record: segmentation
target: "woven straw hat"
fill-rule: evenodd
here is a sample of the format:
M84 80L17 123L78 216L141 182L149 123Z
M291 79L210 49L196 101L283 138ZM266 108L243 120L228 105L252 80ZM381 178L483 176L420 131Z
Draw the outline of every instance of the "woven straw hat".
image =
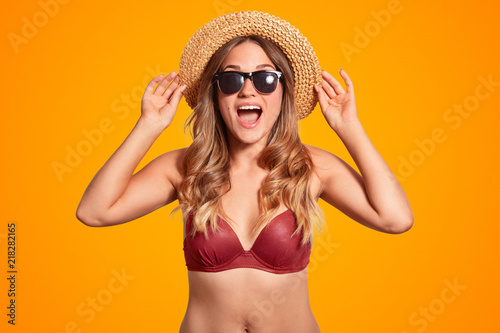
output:
M187 85L184 95L189 107L194 108L197 104L199 84L203 72L212 55L223 45L234 38L239 36L258 35L275 43L287 57L293 69L295 86L294 92L297 108L298 119L302 119L309 115L317 103L317 97L314 91L314 85L321 83L321 72L318 60L316 55L307 39L294 27L286 21L266 13L255 11L242 11L220 16L207 23L194 34L185 47L180 60L179 68L180 84Z

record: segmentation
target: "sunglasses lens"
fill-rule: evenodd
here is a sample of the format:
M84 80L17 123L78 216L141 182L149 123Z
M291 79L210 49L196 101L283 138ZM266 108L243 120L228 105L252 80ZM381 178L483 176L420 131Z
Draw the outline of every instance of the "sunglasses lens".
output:
M265 94L269 94L273 93L276 89L278 84L279 78L278 74L272 72L262 71L256 71L258 72L249 73L249 74L237 72L228 72L218 73L217 78L220 91L224 94L229 95L234 94L240 91L243 86L245 81L245 77L250 77L250 73L254 88L260 93Z
M219 87L222 93L226 94L228 95L233 94L239 91L243 85L244 79L240 74L236 73L234 73L227 72L225 73L221 74L218 80Z
M258 72L260 73L255 73L253 77L253 83L255 88L261 93L265 94L269 94L275 91L277 87L278 83L278 77L275 73L263 72Z

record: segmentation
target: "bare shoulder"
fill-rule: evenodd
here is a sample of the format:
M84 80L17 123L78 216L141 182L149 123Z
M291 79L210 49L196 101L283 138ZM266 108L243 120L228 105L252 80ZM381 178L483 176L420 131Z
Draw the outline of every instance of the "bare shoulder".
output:
M309 151L314 168L314 172L320 179L324 179L325 175L331 175L332 171L345 167L346 163L336 155L320 148L305 144L304 145L308 151Z
M164 163L165 165L174 166L181 163L184 156L187 148L183 148L175 150L174 150L164 153L157 158L160 159L161 163Z
M182 161L184 157L187 148L183 148L181 149L175 150L164 153L156 158L151 163L152 167L160 171L169 181L173 186L177 189L183 178L182 174Z
M310 155L313 166L310 188L312 195L317 198L321 197L325 189L334 178L342 174L342 171L349 167L347 165L344 161L335 155L327 151L310 145L304 144Z

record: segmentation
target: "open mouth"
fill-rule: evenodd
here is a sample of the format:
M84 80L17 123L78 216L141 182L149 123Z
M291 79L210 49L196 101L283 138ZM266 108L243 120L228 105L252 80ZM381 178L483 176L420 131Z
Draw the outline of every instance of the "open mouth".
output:
M254 124L259 120L262 113L262 111L260 107L255 105L246 105L248 106L243 106L239 107L237 111L238 117L241 121L242 123L250 125Z

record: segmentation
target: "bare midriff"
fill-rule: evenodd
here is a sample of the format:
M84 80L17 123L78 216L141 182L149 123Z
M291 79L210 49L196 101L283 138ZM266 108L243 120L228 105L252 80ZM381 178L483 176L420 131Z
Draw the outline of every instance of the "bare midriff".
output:
M275 274L260 270L248 268L239 268L218 272L207 272L189 271L189 300L187 310L180 329L180 333L213 333L217 332L242 333L260 333L275 332L301 333L308 332L313 333L320 332L318 325L312 313L309 302L306 269L297 273Z

